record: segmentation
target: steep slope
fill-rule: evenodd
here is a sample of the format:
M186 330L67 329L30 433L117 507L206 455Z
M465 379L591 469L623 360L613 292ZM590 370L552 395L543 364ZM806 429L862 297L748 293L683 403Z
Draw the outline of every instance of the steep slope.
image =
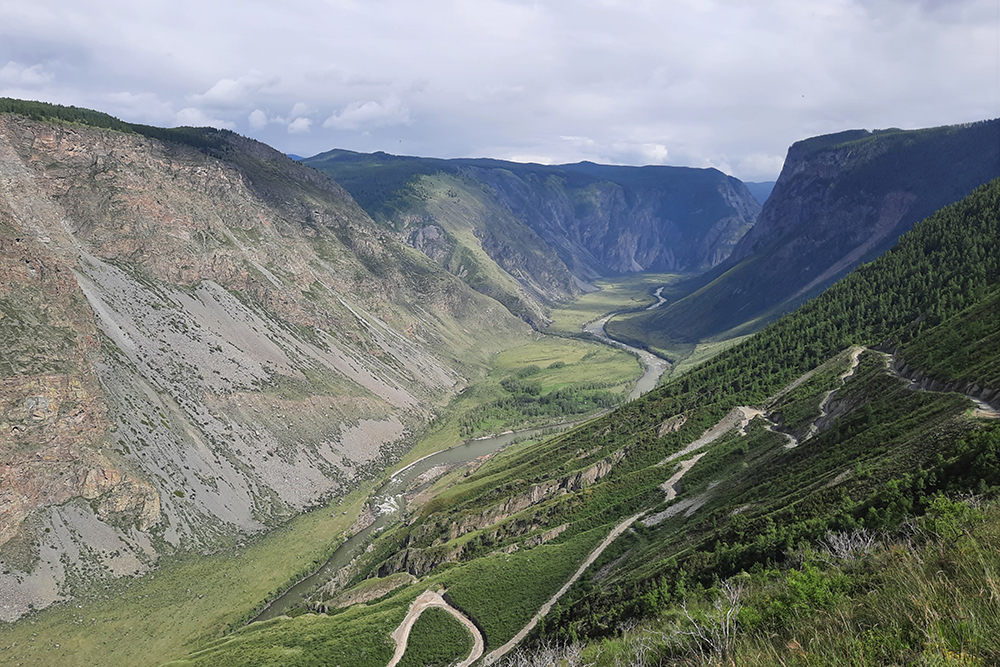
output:
M484 282L481 270L472 285L480 290L500 290L521 303L520 313L544 311L545 306L567 298L595 277L638 271L702 271L721 262L755 220L760 206L742 183L715 170L668 167L614 167L587 163L553 166L531 165L484 159L443 160L331 151L303 161L340 181L374 218L393 228L401 238L455 271L474 254L482 265L492 262L519 283L526 294L517 294L494 276Z
M762 204L768 199L775 185L775 181L766 181L762 182L744 182L748 189L758 202Z
M976 356L947 354L943 330L972 326L978 339L996 336L991 307L1000 292L1000 182L999 178L917 225L887 254L857 270L808 304L682 377L601 418L543 442L511 450L440 480L436 497L386 534L355 564L349 585L404 571L421 579L362 607L250 626L173 665L269 664L308 642L307 665L351 658L356 665L382 665L389 650L382 638L404 618L408 604L425 590L446 587L452 601L483 630L488 653L515 635L599 545L638 513L643 517L608 546L545 618L542 639L615 636L622 626L667 610L743 571L760 574L795 559L833 531L896 530L908 515L942 505L936 494L974 491L995 494L1000 487L1000 421L976 417L975 404L965 395L914 386L889 364L892 357L931 359L937 380L998 378L1000 351L986 346ZM904 654L942 648L931 644L941 633L882 636L878 617L863 619L859 632L873 638L873 648L902 648ZM988 664L996 642L967 643L965 633L945 633L945 646ZM822 603L799 581L803 613ZM995 387L978 386L975 395L996 401ZM934 618L912 620L915 628L933 630ZM950 607L963 608L961 596L947 598ZM996 630L996 615L986 624Z
M279 522L335 493L343 493L407 448L411 435L498 350L524 339L530 330L495 301L478 294L418 252L396 242L329 179L248 138L209 129L168 130L131 126L94 112L6 100L0 118L0 432L0 596L6 621L71 594L74 587L104 576L141 572L174 549L205 549Z
M962 198L978 186L1000 175L1000 119L965 125L919 130L850 131L801 141L790 147L783 170L753 229L735 247L730 257L704 278L699 289L683 299L659 310L631 318L627 325L619 325L621 334L644 338L653 346L669 348L672 343L689 343L725 333L729 336L759 329L763 324L815 295L862 262L872 260L894 244L899 235L936 210Z

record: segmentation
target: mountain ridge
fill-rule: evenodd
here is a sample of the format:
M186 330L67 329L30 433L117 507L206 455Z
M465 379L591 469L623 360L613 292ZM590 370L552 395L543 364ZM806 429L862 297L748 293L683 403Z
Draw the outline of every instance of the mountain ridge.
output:
M760 206L741 182L714 169L658 166L635 167L599 165L587 162L565 165L523 164L490 159L435 159L333 150L303 161L340 181L369 213L411 245L420 244L428 233L440 241L431 250L432 256L455 271L459 255L478 254L482 261L513 277L529 294L502 285L503 275L473 285L489 294L506 293L500 300L537 326L545 321L545 309L590 288L588 283L599 276L641 271L702 271L722 260L754 221ZM470 217L473 237L457 238L462 226L447 216L448 198L474 201L477 213ZM519 265L526 274L515 275ZM531 277L544 278L542 285Z
M714 337L730 337L752 332L813 296L854 267L885 252L902 233L933 212L964 197L975 188L1000 174L1000 119L918 130L849 131L802 140L790 146L783 170L753 229L740 239L727 259L695 280L688 295L660 309L631 318L626 326L612 321L609 332L664 348Z

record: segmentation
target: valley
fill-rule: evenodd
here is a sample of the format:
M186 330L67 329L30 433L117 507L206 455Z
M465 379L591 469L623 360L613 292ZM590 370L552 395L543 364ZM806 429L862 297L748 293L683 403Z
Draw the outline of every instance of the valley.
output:
M923 130L854 131L797 141L762 208L742 182L711 169L521 164L496 160L444 160L339 151L297 161L231 131L134 125L85 109L3 99L0 112L0 662L28 666L103 664L170 667L500 665L567 664L839 664L849 652L868 664L993 664L1000 618L995 582L1000 443L1000 164L995 121Z

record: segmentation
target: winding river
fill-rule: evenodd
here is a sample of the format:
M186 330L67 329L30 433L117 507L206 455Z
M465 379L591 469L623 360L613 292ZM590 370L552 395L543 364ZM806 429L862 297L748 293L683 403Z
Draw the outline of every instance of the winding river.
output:
M369 504L376 509L377 517L374 523L347 539L317 571L300 581L272 602L251 622L264 621L286 614L291 610L305 604L309 595L332 578L340 569L348 565L363 549L369 537L398 520L402 515L405 505L403 494L418 476L436 466L465 463L497 451L515 440L535 437L557 429L569 428L579 422L572 422L560 426L531 429L473 440L422 458L395 473L372 494Z
M360 554L370 537L401 518L405 509L404 493L417 477L435 466L461 464L495 452L517 439L532 438L555 429L566 429L580 422L571 422L559 426L530 429L473 440L419 459L394 474L372 494L368 504L376 510L377 518L371 525L348 538L318 570L300 581L274 600L251 622L264 621L286 614L291 610L308 603L308 597ZM648 352L616 341L607 336L604 326L617 312L585 324L584 329L605 344L625 350L637 356L646 369L628 396L629 402L656 387L661 376L670 366L670 362ZM656 293L659 301L648 308L655 308L664 302L659 289Z
M589 322L584 326L584 330L598 339L605 344L625 350L637 356L646 369L628 396L629 401L635 399L656 387L660 378L671 366L670 362L647 351L630 346L610 338L605 331L605 325L610 319L620 313L613 313L602 318ZM659 305L662 301L653 305L650 309Z

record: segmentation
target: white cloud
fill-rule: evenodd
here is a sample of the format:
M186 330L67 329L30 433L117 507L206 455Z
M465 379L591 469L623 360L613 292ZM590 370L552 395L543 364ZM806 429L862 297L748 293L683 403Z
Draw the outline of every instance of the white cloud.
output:
M228 121L211 117L206 114L200 109L192 107L186 107L176 113L174 119L174 125L179 126L208 127L214 127L220 129L235 129L235 123Z
M248 115L248 122L252 130L262 130L268 125L268 119L266 113L259 109L256 109Z
M38 64L27 66L15 61L10 61L2 68L0 68L0 84L5 85L34 87L43 85L52 81L56 77L53 73L46 70L43 64Z
M279 80L276 76L268 76L258 70L251 70L249 73L236 79L224 78L219 80L203 94L191 96L191 100L199 104L221 107L237 107L252 101L253 96L277 84Z
M355 130L365 127L380 127L409 124L411 121L409 109L404 105L398 96L391 94L383 101L352 102L341 111L333 114L324 121L323 127L344 130Z
M308 133L313 120L304 117L299 117L288 124L287 130L289 134Z
M751 3L692 0L665 2L605 0L479 0L463 4L448 0L340 0L312 3L255 3L251 12L234 0L175 0L168 11L156 3L127 3L123 0L9 0L0 3L0 94L97 108L134 122L232 125L285 152L309 155L335 147L436 156L544 157L549 161L729 165L741 179L760 180L776 177L779 158L795 140L850 128L925 127L995 117L1000 107L1000 42L997 38L997 0L761 0ZM339 132L311 132L320 125Z
M304 102L298 102L293 106L289 116L295 118L314 115L317 112L312 107L312 106Z

